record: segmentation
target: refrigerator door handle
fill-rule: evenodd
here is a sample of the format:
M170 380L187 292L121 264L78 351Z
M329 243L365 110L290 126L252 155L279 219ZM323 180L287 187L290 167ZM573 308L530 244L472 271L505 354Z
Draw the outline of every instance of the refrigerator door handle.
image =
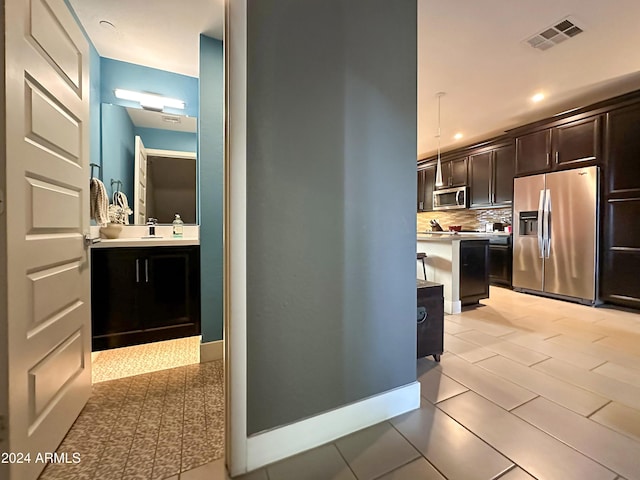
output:
M545 250L545 257L549 258L550 254L551 244L551 216L552 204L550 192L548 188L545 193L544 218L544 227L545 233L544 235L546 243Z
M537 234L539 254L539 258L544 258L544 246L545 248L543 223L544 219L543 214L545 203L545 190L540 190L538 211L537 222Z

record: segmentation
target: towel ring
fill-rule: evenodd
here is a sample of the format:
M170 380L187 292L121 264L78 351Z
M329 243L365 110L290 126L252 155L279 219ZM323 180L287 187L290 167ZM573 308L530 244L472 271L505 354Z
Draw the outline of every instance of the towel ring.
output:
M94 172L94 168L97 168L100 173L101 171L101 166L98 164L94 163L90 163L90 174L91 178L93 178L95 177Z

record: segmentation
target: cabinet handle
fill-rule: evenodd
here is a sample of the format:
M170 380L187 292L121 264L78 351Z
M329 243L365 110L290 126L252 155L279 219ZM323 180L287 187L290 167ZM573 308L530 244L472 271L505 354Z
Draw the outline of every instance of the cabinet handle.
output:
M148 266L148 259L145 259L145 282L148 283L149 283Z
M422 210L423 210L424 206L424 202L419 202L419 209Z
M546 165L549 166L550 162L550 155L547 151L546 156Z
M139 283L139 259L136 259L136 283Z
M555 163L558 164L559 164L559 151L556 151L555 154Z

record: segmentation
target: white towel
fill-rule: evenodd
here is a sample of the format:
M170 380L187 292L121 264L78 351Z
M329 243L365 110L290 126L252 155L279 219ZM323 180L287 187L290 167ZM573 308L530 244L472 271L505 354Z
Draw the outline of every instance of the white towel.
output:
M133 212L129 206L127 197L122 191L118 191L114 193L113 199L113 203L117 206L121 207L125 215L124 218L125 224L129 224L129 217Z
M109 222L108 211L108 198L105 186L102 181L94 177L90 181L90 212L91 218L95 220L98 225L104 226Z

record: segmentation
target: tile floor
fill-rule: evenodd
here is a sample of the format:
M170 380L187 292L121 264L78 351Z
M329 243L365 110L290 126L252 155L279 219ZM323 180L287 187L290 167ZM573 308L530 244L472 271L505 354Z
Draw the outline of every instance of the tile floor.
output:
M90 399L59 448L58 453L81 453L80 464L49 464L40 477L41 480L137 480L164 479L209 463L224 456L224 417L223 368L222 361L200 363L94 384Z
M611 308L592 308L492 287L490 299L483 301L481 306L445 318L445 352L439 365L428 358L418 360L418 378L422 386L421 408L241 477L245 480L419 480L442 479L480 480L569 479L640 480L640 314ZM169 480L225 480L224 459L220 458L190 470L182 467ZM95 478L134 478L121 475ZM119 465L119 472L127 472L127 465ZM188 432L188 426L182 433L184 439Z
M92 383L97 383L137 375L198 363L200 359L200 336L195 336L164 341L94 352L92 360Z
M481 306L445 318L445 352L440 364L424 358L418 361L418 375L422 388L422 408L270 466L242 478L253 480L418 480L441 479L479 480L568 479L640 479L640 314L608 308L593 308L514 292L492 287L489 299ZM222 459L181 475L179 480L224 479L223 464Z

